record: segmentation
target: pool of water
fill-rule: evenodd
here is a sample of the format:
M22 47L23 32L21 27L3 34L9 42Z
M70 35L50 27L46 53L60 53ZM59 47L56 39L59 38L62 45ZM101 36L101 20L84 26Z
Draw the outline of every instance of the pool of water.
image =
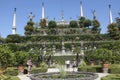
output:
M75 72L66 72L66 74L62 75L61 76L59 72L56 73L43 73L35 74L30 77L31 79L32 80L93 80L97 78L98 76L99 75L93 73L89 73Z

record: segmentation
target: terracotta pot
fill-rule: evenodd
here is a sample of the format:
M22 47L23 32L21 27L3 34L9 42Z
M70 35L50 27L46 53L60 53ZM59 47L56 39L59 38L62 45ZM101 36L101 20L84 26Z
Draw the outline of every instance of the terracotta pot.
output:
M94 66L94 61L90 61L90 65L93 66Z
M109 64L107 63L103 63L102 66L104 68L108 68Z
M103 73L108 73L108 68L109 64L107 63L103 63L102 66Z
M20 65L19 67L18 65L18 72L19 72L23 73L24 71L24 66Z

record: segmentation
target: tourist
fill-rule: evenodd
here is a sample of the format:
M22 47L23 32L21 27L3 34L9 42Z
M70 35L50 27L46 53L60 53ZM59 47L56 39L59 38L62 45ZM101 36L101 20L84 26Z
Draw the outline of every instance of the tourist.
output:
M30 58L27 62L27 67L28 65L27 71L28 69L28 75L30 75L32 64L32 62Z
M75 66L76 68L77 64L76 60L73 60L72 67L74 72L75 70Z
M68 61L65 61L66 67L67 68L71 67L70 66L70 60L66 60Z

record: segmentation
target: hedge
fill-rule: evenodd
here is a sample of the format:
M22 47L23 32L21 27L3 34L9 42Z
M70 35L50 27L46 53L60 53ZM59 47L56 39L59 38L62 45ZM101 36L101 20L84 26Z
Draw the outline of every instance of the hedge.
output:
M55 61L57 62L55 63L62 64L64 65L66 60L68 60L73 61L76 56L74 55L68 55L64 56L65 55L61 56L54 56L51 58Z
M109 73L114 74L120 74L120 65L118 64L110 64L109 67Z
M120 74L111 74L113 75L109 75L101 78L101 80L120 80Z
M31 71L32 74L43 73L43 72L47 72L47 68L45 67L40 67L38 68L33 68Z
M97 65L98 66L83 66L85 67L81 66L83 67L79 66L78 67L78 71L83 72L93 72L97 73L100 72L98 73L102 72L102 70L101 66Z
M19 70L10 68L8 69L4 72L4 75L9 76L17 76L18 75L18 71Z

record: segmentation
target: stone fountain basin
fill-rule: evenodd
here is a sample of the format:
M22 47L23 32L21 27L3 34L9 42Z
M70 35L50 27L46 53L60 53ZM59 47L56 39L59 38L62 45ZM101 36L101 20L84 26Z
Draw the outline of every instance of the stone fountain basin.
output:
M56 72L52 73L44 73L34 74L30 76L31 80L93 80L97 78L99 76L97 74L93 73L89 72L91 73L87 72L88 73L80 72L66 72L65 76L64 77L62 76L61 78L60 73L61 72Z

